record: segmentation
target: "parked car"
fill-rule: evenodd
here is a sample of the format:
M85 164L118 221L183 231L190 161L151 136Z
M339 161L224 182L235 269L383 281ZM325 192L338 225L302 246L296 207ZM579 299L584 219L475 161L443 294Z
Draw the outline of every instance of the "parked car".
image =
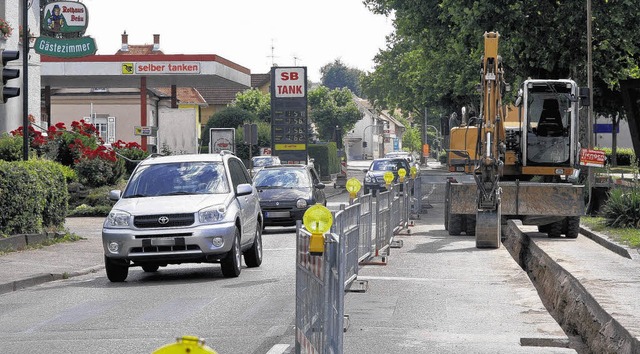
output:
M258 191L260 205L264 215L264 226L294 226L297 220L301 220L304 213L310 206L318 203L326 206L325 185L320 180L313 166L293 164L291 165L267 166L258 172L254 178L254 186Z
M400 168L404 168L408 177L410 172L410 165L406 158L401 157L399 158L384 158L374 159L368 169L363 170L365 173L363 184L364 190L364 194L371 192L374 197L377 191L382 191L386 190L386 183L383 177L387 171L391 171L394 175L394 179L392 183L396 183L399 177L398 172Z
M122 282L127 278L129 267L140 266L146 272L156 272L162 265L186 263L220 263L224 277L237 277L241 271L241 255L248 267L259 267L262 261L262 217L257 192L251 184L251 179L242 161L231 153L223 151L219 154L199 154L150 157L142 161L133 172L123 192L116 190L109 192L109 198L117 201L103 224L102 233L107 278L113 282Z
M278 156L256 156L252 158L251 175L253 177L259 171L266 166L276 165L280 165L281 162Z

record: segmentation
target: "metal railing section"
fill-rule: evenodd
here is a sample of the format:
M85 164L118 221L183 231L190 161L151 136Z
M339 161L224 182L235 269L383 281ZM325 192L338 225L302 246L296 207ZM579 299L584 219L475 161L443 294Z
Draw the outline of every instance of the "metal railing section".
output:
M360 235L360 222L361 204L357 203L346 207L342 203L340 211L334 213L334 221L331 228L332 233L338 235L339 241L339 255L344 265L344 269L339 270L344 273L344 289L347 289L350 284L356 279L359 264L358 255Z
M296 339L295 343L296 353L342 353L343 343L344 313L344 271L339 271L344 268L340 261L337 236L333 234L326 234L324 253L320 256L310 255L309 250L310 233L302 227L298 221L296 231Z
M360 212L360 219L359 223L360 237L358 251L358 262L361 262L368 258L370 258L373 250L372 246L375 239L375 235L372 231L374 221L373 216L373 198L371 194L367 194L354 200L354 204L357 203L361 205Z

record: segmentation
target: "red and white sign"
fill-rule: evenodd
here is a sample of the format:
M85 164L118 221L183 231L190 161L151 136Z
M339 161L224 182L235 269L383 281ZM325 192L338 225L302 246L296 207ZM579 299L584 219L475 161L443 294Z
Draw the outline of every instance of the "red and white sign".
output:
M580 165L585 166L600 167L604 167L606 159L606 155L604 151L598 150L591 150L582 148L580 151Z
M143 74L147 75L156 74L196 74L200 73L200 62L136 62L134 65L136 74Z
M305 82L306 76L304 67L295 67L291 68L275 68L275 97L282 98L306 97L305 86Z
M268 156L272 155L272 151L270 147L261 147L260 150L260 155L264 156Z

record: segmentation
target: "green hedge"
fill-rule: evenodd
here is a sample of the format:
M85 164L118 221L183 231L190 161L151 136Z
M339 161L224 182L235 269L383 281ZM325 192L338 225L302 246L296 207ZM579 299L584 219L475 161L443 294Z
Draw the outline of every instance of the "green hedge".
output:
M13 162L0 161L0 233L5 235L20 234L40 233L45 229L53 228L57 229L62 227L67 213L69 197L65 177L58 163L45 160L30 160Z
M308 144L308 153L310 157L314 159L315 167L320 175L325 178L340 171L340 162L337 153L337 147L335 141L323 144Z
M633 148L618 148L616 151L616 158L618 166L630 166L632 161L636 158ZM604 147L599 147L595 150L600 150L605 152L606 156L606 163L611 165L612 149Z

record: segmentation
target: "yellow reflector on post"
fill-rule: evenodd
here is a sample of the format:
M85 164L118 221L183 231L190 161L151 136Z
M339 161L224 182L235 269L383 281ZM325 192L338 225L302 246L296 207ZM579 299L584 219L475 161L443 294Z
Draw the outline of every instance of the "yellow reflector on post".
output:
M390 189L390 186L394 179L394 176L392 172L388 171L384 173L383 178L386 184L387 189Z
M410 169L410 174L412 179L415 179L418 171L416 167L414 166L413 165Z
M354 178L350 178L346 183L346 189L349 193L351 199L355 199L355 198L357 194L360 190L362 186L360 181L358 179Z
M205 345L203 340L195 336L184 336L177 339L176 343L169 344L162 347L154 351L152 354L182 354L186 353L193 354L217 354L217 352L211 348Z
M407 173L406 169L404 168L400 168L398 171L399 180L400 182L404 182L405 177Z
M303 223L305 227L311 234L310 238L309 251L311 255L322 255L324 251L324 234L331 229L333 221L331 211L321 204L316 204L307 209L303 216Z

